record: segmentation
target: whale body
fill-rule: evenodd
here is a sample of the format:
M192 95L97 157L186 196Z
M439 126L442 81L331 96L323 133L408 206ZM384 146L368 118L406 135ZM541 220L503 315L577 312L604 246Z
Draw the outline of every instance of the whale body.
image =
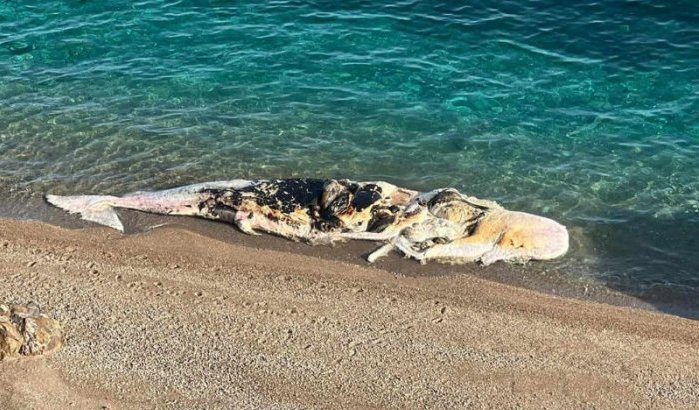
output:
M451 187L420 192L398 187L385 181L358 182L348 180L322 179L240 180L202 183L158 191L138 192L121 196L90 195L72 196L46 195L48 202L71 213L79 214L82 219L104 225L123 232L124 228L114 208L124 208L159 214L193 216L231 223L247 234L268 233L312 244L324 244L354 239L381 242L381 246L368 257L370 263L394 250L423 263L429 260L454 263L479 262L485 266L497 261L521 262L559 258L567 252L570 238L565 227L553 220L532 214L506 210L495 202L464 195Z

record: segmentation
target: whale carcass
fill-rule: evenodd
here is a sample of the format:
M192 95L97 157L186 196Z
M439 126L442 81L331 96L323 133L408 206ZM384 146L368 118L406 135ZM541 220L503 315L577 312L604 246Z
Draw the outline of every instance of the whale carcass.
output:
M564 226L550 219L526 213L506 210L497 203L468 196L450 188L421 192L405 189L383 181L369 182L329 179L279 179L275 180L237 180L210 182L151 192L138 192L119 197L98 195L66 196L46 195L48 202L71 213L79 213L82 219L108 226L123 232L123 226L114 208L124 208L160 214L195 216L232 223L247 234L269 233L312 244L324 244L353 239L381 242L381 246L368 257L370 263L396 249L408 257L424 262L431 260L454 263L477 262L487 265L497 261L521 262L553 259L566 254L569 243L568 232Z

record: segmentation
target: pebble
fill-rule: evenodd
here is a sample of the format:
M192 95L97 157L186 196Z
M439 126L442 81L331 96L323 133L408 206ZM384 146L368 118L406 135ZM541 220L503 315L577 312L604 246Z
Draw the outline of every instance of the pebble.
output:
M91 261L87 263L86 266L89 269L93 268L95 265L95 263Z
M203 296L203 292L201 291L197 291L196 294L196 296L200 296L199 297Z
M448 307L444 306L440 309L440 313L443 314L445 314L447 310L447 308Z
M436 318L432 320L432 323L439 323L443 321L443 318L439 317L441 318Z
M32 266L36 265L37 262L36 261L32 261L30 262L29 262L25 265L28 267L34 267Z

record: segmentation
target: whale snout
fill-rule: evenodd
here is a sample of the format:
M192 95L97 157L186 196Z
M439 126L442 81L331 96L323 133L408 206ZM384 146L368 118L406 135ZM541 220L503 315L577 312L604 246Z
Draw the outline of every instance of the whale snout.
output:
M503 224L503 232L498 243L499 247L517 258L544 260L555 259L565 254L569 247L569 235L567 230L564 226L553 220L539 216L518 212L507 212L502 220Z
M546 219L547 225L540 234L542 241L540 245L540 256L536 259L552 259L560 257L567 253L569 246L569 234L566 227L552 220Z

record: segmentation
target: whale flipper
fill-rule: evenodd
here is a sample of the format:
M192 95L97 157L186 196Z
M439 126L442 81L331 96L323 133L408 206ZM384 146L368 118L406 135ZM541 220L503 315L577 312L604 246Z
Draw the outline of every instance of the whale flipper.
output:
M114 209L115 203L119 198L112 196L87 195L79 196L68 196L46 195L46 200L53 205L67 211L72 214L80 214L81 219L108 226L121 232L125 231L123 225Z

